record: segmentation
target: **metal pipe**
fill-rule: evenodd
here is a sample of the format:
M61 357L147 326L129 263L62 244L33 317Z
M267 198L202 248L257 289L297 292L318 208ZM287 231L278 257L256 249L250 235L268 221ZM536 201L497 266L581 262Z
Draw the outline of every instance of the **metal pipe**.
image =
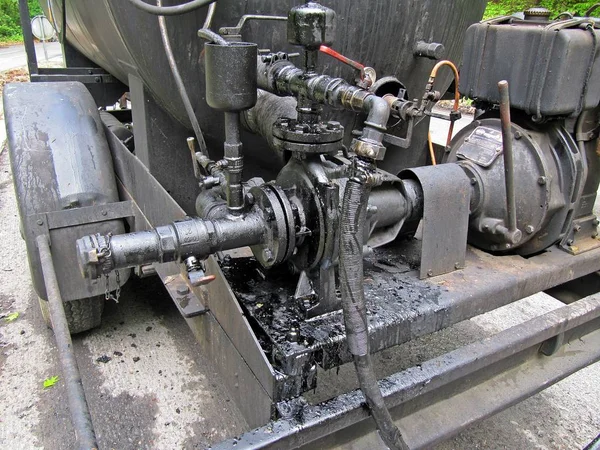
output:
M216 33L208 29L203 28L198 31L197 35L210 43L226 46L230 46L230 43L223 38L223 37Z
M296 99L292 97L279 97L266 91L258 89L257 103L254 107L242 113L242 124L247 130L259 135L265 139L269 146L277 155L282 166L287 162L287 156L275 142L273 134L273 125L279 118L283 117L291 119L297 119L297 113L296 109L297 105Z
M227 163L226 174L227 181L226 190L227 203L229 211L233 214L240 214L244 208L244 191L242 183L243 169L243 145L240 138L240 112L225 112L225 128L224 159Z
M503 80L498 83L498 87L500 95L500 114L502 133L502 138L505 180L507 211L508 232L506 236L510 243L517 244L521 237L521 232L517 228L516 196L515 192L514 169L514 162L512 142L512 128L510 110L509 85L507 81Z
M223 218L213 220L191 219L178 222L151 230L114 236L90 235L77 240L76 246L82 274L91 279L95 279L114 270L127 268L154 263L160 263L176 261L180 262L191 256L203 259L216 252L260 244L265 240L265 231L267 227L259 211L244 215L243 220Z
M40 235L36 238L49 307L52 326L56 341L58 353L66 388L71 418L79 448L88 450L97 448L96 438L78 367L73 348L70 334L50 249L48 238L44 235Z
M281 96L287 96L291 95L335 107L340 107L357 112L363 112L368 115L360 140L368 144L372 143L380 145L383 139L390 113L390 106L386 100L376 96L368 91L352 85L341 79L315 73L308 73L297 67L290 62L281 60L275 63L264 62L259 56L257 70L258 87Z
M212 3L211 3L208 9L206 17L202 28L205 29L210 29L215 12L216 8L216 2Z
M178 5L165 7L152 5L147 3L142 0L128 0L132 5L141 10L151 14L165 16L170 16L179 15L193 11L199 8L211 4L217 0L194 0Z
M159 16L158 20L161 37L171 72L181 99L195 134L199 147L200 153L206 156L208 155L206 144L202 130L197 118L176 62L167 31L166 20L164 16ZM161 0L157 0L158 6L161 6Z

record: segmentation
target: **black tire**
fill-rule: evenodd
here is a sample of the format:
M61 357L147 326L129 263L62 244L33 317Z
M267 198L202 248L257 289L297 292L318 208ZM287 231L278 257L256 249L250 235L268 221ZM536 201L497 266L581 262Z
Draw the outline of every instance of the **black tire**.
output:
M71 335L90 330L101 325L101 321L105 300L104 296L93 297L64 302L64 308L67 321ZM48 327L51 327L50 313L47 301L39 299L42 315Z

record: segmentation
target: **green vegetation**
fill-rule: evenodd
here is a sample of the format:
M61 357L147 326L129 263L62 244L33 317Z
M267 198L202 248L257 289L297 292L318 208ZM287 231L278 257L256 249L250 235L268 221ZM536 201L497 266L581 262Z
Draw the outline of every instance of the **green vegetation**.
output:
M22 41L22 34L20 24L18 0L0 0L0 42L11 42ZM29 8L31 17L41 14L43 14L41 9L37 0L28 0Z
M57 376L53 376L49 378L48 378L43 381L43 387L44 389L48 389L52 387L59 381L59 377Z
M567 11L575 15L582 15L595 4L599 2L595 1L564 0L489 0L484 16L485 19L505 15L509 15L513 13L523 11L528 8L536 6L548 8L552 12L554 17L563 12ZM600 8L596 11L600 14Z

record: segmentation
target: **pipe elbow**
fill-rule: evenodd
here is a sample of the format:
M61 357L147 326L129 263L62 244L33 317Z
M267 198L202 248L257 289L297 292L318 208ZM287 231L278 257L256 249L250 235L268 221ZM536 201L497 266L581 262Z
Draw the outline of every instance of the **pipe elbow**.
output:
M370 159L381 160L385 157L385 148L383 145L383 141L387 127L387 123L389 119L391 110L390 106L386 100L380 97L374 95L370 95L363 101L363 109L368 115L366 119L361 137L355 140L352 145L352 149L358 156Z
M380 131L385 132L387 128L387 123L389 119L391 111L390 105L384 98L373 95L371 95L364 101L364 110L368 115L365 125L378 129Z

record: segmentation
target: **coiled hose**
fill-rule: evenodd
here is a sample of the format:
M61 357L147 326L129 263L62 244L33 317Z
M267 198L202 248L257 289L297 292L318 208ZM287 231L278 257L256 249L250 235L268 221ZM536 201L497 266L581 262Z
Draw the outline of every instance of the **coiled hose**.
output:
M342 295L342 305L348 345L353 358L360 386L379 430L380 435L384 443L392 450L404 450L408 448L398 428L394 424L389 411L386 406L373 369L370 355L367 319L363 280L363 244L368 200L370 189L365 172L355 171L355 175L347 183L343 199L341 221L340 270L340 287Z

